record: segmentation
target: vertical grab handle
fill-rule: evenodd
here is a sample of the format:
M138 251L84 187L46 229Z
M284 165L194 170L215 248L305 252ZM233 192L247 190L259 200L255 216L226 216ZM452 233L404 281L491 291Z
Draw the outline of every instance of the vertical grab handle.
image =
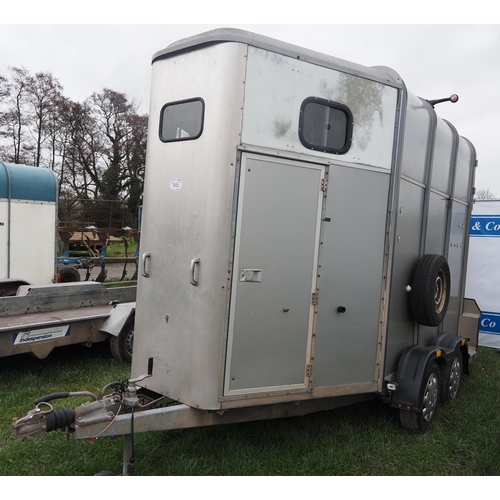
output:
M196 258L191 260L191 264L190 269L191 273L190 274L191 278L190 283L194 286L198 286L198 282L195 276L195 271L198 266L199 268L200 258Z
M146 262L150 259L151 255L151 253L149 252L147 252L142 255L143 266L142 275L143 277L149 278L149 273L147 270Z

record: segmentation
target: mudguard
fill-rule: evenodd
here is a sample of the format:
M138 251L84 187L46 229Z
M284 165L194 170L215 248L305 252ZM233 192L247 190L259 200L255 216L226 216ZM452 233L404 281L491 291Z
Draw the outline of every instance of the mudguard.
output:
M9 278L0 279L0 297L5 296L9 296L13 293L15 293L20 286L27 285L31 285L31 283L25 280L21 279Z
M469 359L468 346L467 339L461 336L452 335L447 333L443 333L438 336L434 339L433 345L442 348L448 359L453 353L460 351L462 353L463 367L463 373L469 376Z
M414 345L404 350L400 357L396 374L395 389L391 393L390 405L394 407L406 410L419 411L422 403L420 395L422 384L422 380L430 363L435 360L439 362L445 362L445 359L440 360L441 349L437 346L432 346Z
M111 312L109 316L103 325L98 329L116 337L119 335L123 327L129 318L135 311L136 302L131 302L129 303L125 303L117 304Z
M420 392L422 385L422 380L430 363L435 360L439 367L449 363L454 357L457 352L461 352L463 360L463 373L469 374L469 358L467 342L464 337L443 333L436 337L430 346L416 345L409 347L402 352L398 364L394 387L391 391L390 405L405 410L419 411L422 403Z

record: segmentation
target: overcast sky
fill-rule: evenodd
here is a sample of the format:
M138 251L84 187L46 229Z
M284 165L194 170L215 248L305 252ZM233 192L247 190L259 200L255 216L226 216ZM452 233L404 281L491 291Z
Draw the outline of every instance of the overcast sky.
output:
M8 66L24 67L32 73L40 71L49 72L60 81L66 96L81 102L95 92L108 88L125 93L139 104L142 112L148 112L151 63L152 55L177 40L218 27L235 27L258 33L367 66L381 65L391 67L399 73L411 92L421 97L432 99L458 94L460 98L457 104L445 103L436 106L437 114L454 124L458 131L475 145L479 161L475 185L479 189L489 189L500 198L500 161L496 148L500 146L500 104L496 94L500 88L500 24L410 24L331 24L244 24L236 22L215 24L64 24L68 22L114 22L118 19L128 23L142 23L178 21L164 9L142 15L147 9L138 10L138 5L146 6L157 2L121 2L122 8L133 4L135 11L127 10L127 16L113 16L108 10L98 17L98 2L85 1L81 15L49 16L46 11L38 17L38 11L27 9L25 14L18 11L4 19L13 23L56 22L60 24L0 24L0 75L8 76ZM277 23L283 21L279 15L259 16L263 11L253 9L250 22L271 20ZM292 22L326 20L315 11L315 15L292 16ZM213 7L211 14L204 17L202 9L192 16L195 22L213 19L216 3L209 2ZM425 14L414 18L421 22L432 18L427 5ZM462 22L474 22L474 15L468 15ZM380 12L373 18L376 23L381 20ZM366 12L360 19L370 22ZM261 5L253 2L248 6ZM234 18L248 18L240 15ZM194 4L183 2L185 6Z

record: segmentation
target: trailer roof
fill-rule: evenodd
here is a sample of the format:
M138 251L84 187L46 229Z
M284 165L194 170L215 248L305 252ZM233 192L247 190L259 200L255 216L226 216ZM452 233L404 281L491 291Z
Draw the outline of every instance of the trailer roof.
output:
M52 171L46 168L6 163L0 161L0 198L16 200L21 200L51 202L57 202L57 184L56 179Z
M219 28L177 41L160 51L154 54L152 62L171 57L180 53L198 49L204 46L227 42L238 42L298 59L314 64L326 67L362 77L399 88L403 87L403 82L398 73L390 68L382 66L368 67L314 51L247 31L231 28Z

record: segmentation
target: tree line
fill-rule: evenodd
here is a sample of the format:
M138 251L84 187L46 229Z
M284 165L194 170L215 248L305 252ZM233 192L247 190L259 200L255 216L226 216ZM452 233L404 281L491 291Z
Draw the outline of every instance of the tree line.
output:
M123 201L126 207L126 224L137 228L137 210L142 193L143 184L140 172L145 166L148 115L139 114L137 105L124 94L107 88L99 93L95 92L83 102L75 102L64 95L63 88L58 79L48 72L30 73L26 68L9 68L9 75L0 75L0 160L11 163L29 165L51 169L57 175L59 191L59 219L63 221L81 200L106 200Z

